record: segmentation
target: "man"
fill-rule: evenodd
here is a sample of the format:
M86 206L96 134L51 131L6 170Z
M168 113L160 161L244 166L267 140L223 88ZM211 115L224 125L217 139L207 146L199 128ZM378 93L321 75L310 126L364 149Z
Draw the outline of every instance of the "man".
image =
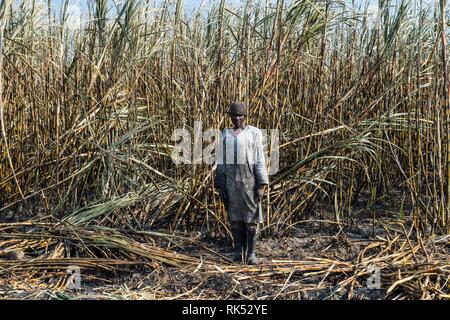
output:
M265 191L265 187L269 183L262 142L262 133L258 128L245 124L248 114L246 105L241 102L233 102L228 110L234 129L224 129L221 134L218 147L217 158L217 166L215 180L215 186L226 208L231 227L234 243L234 262L246 262L251 265L258 264L255 250L255 246L258 229L258 223L262 223L261 200Z

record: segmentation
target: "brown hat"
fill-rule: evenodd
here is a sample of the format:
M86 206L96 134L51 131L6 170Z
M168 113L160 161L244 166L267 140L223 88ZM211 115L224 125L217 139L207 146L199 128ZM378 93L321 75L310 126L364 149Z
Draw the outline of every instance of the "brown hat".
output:
M248 115L247 111L247 107L243 102L235 101L230 106L228 113L234 115L241 115L246 116Z

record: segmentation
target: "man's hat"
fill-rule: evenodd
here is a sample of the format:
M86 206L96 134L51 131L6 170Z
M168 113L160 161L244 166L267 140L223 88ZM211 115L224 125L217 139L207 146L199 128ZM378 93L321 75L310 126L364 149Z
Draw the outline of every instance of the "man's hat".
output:
M246 116L248 115L247 108L247 107L243 102L235 101L230 106L228 113L232 115L241 115Z

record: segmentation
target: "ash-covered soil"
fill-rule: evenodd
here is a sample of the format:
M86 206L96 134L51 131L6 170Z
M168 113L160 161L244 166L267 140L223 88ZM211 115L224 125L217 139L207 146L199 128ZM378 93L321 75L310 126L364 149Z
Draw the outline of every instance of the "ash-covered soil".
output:
M268 276L260 278L256 276L245 279L245 274L241 278L235 274L202 272L199 265L200 271L194 272L182 268L164 267L154 270L143 268L135 268L119 273L102 276L112 283L105 285L104 281L84 281L82 289L53 295L52 298L63 298L67 297L83 299L101 299L105 298L134 299L319 299L384 299L387 287L382 285L379 289L367 288L366 277L359 280L350 297L347 290L337 291L339 282L343 280L342 275L336 276L330 274L324 279L324 275L316 276L303 272L293 272L288 274ZM384 232L381 228L373 228L371 218L360 222L358 227L349 228L347 232L333 224L311 221L298 226L293 230L291 235L276 237L262 234L257 244L257 250L261 265L270 264L276 261L299 261L320 258L353 262L361 250ZM173 250L186 255L198 256L205 261L216 261L219 268L223 264L228 264L232 256L231 240L203 235L197 244L181 244L173 245Z
M372 286L367 273L354 279L349 285L341 285L354 275L353 270L336 272L336 262L355 266L361 257L361 252L372 243L384 241L389 245L379 247L381 254L387 246L395 254L395 245L403 250L410 239L401 245L389 242L407 234L412 240L417 238L407 214L410 210L405 203L402 210L398 209L398 204L394 200L381 202L368 208L364 203L356 204L350 218L339 223L335 222L333 209L323 204L306 219L289 228L281 228L289 232L282 234L267 234L263 229L257 244L257 253L261 264L249 271L249 267L231 263L233 249L231 239L224 234L193 233L184 235L178 239L155 238L156 245L185 255L198 258L199 263L197 268L174 267L159 263L152 265L144 261L135 265L121 266L112 271L96 271L81 272L81 289L60 289L49 271L47 288L33 288L33 285L19 287L12 285L15 275L10 273L0 286L0 298L53 299L303 299L380 299L402 297L402 290L397 296L395 289L387 295L388 289L396 279L395 271L399 279L404 278L401 267L391 271L388 265L381 273L379 286ZM405 255L410 260L428 260L438 270L436 274L431 273L416 284L403 284L410 297L417 299L430 296L427 292L433 280L436 288L448 277L449 249L448 242L425 249L427 257ZM277 262L284 265L304 261L329 261L329 272L315 272L314 267L301 269L293 267L282 272L277 267ZM432 230L426 230L419 236L424 239L432 235ZM446 266L441 278L436 279L440 266ZM213 271L202 266L207 263L213 264ZM233 272L227 272L223 269L234 265ZM432 295L439 290L431 288ZM390 252L386 251L385 256L389 256Z

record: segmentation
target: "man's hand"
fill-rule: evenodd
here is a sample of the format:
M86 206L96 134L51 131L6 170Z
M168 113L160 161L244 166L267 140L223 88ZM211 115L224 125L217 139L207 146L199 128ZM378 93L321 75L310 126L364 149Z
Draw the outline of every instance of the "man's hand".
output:
M264 197L265 191L265 185L263 185L259 187L257 191L258 195L258 201L259 201Z
M220 197L223 202L226 202L227 198L227 194L225 189L220 188L216 190L218 191Z

